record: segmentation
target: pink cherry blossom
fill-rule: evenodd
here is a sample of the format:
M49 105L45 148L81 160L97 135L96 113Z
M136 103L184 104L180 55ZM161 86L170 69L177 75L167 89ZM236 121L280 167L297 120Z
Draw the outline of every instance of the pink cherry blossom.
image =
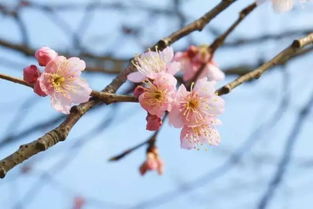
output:
M147 80L145 84L144 92L139 96L139 102L142 107L148 112L152 115L156 115L160 118L162 117L165 111L171 111L171 106L174 98L176 87L176 85L177 81L173 75L166 73L159 73L154 76L156 76L153 81Z
M157 75L159 73L168 73L173 75L179 71L180 66L178 62L173 61L174 55L173 49L171 47L167 47L162 51L149 51L135 58L134 64L138 72L134 72L129 74L127 78L131 81L134 82L141 82L147 78L154 79Z
M212 122L212 124L203 124L196 126L191 126L193 127L188 126L184 126L181 132L181 147L185 149L199 148L200 146L209 145L218 145L220 142L220 136L218 132L218 131L211 125L216 123Z
M158 152L156 148L152 149L154 150L148 152L147 155L147 157L143 164L140 166L139 170L141 174L142 175L146 175L144 174L148 171L153 171L153 170L157 171L159 175L162 175L164 171L164 164L163 160L159 157Z
M152 115L148 113L146 118L147 122L146 129L151 131L155 131L159 129L161 127L162 123L162 119L159 117L155 115Z
M202 78L206 77L211 81L216 81L223 80L225 77L224 73L218 68L216 63L212 60L211 59L211 55L208 50L207 46L195 46L191 45L185 52L177 52L175 55L175 60L178 61L181 65L181 69L183 73L183 77L184 81L188 81L194 78L199 70L204 66L201 73L198 78Z
M61 112L67 114L69 113L70 109L73 105L78 104L89 101L91 91L92 91L87 82L80 78L81 71L83 71L86 66L84 61L76 57L74 57L67 59L62 56L57 56L56 58L49 62L44 71L41 75L38 80L42 91L51 97L51 104L56 110Z
M35 65L31 65L29 66L25 68L24 67L23 73L23 77L24 81L25 81L30 84L35 84L37 80L41 73L39 69Z
M184 85L180 86L176 94L175 101L172 110L169 114L169 121L174 127L179 128L185 126L196 126L200 124L206 124L212 120L215 117L223 112L224 108L224 103L223 99L215 94L215 81L208 81L207 78L202 78L196 82L195 86L191 91L187 91Z
M44 66L45 66L51 61L59 55L53 50L48 47L43 47L39 49L35 52L35 56L39 64L39 65Z

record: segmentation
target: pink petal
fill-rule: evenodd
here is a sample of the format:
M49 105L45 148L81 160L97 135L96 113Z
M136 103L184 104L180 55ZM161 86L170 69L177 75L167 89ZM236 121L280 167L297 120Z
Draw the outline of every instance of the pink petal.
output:
M216 65L209 63L207 66L206 76L207 76L209 80L214 81L218 81L223 80L225 79L225 75L224 72L219 69Z
M224 100L220 97L216 95L212 95L209 99L209 110L208 110L210 114L216 115L220 114L224 112Z
M174 53L173 48L169 46L170 47L166 47L163 51L159 52L162 59L163 59L165 63L170 63L168 62L172 61L173 57L174 57Z
M69 95L71 99L71 103L74 104L80 104L88 101L90 97L92 90L88 85L88 83L84 80L80 78L74 81L76 82L71 83L72 89L73 87L72 91L69 91Z
M216 129L212 128L211 127L209 136L204 139L203 143L206 143L210 145L216 146L220 144L220 135L218 131Z
M181 64L178 62L172 62L168 64L167 65L167 73L174 75L178 72L180 71Z
M187 128L184 127L181 132L180 139L181 144L181 148L186 149L193 149L195 146L189 138L188 140L188 132Z
M80 75L81 71L84 71L86 67L86 63L82 60L77 57L72 57L68 59L67 65L66 67L67 71L76 75Z
M62 94L60 93L56 93L56 91L53 95L49 95L51 96L51 103L52 107L58 111L63 113L65 114L69 114L71 109L72 105L70 98L66 97Z
M184 124L183 119L180 112L178 108L174 106L174 108L172 108L172 109L169 113L169 123L175 127L175 128L179 128L183 127Z
M193 89L193 91L196 91L199 95L204 96L208 96L214 94L215 90L215 86L216 82L212 81L208 81L207 78L200 78L196 83Z
M62 63L64 63L68 60L63 56L57 56L55 59L48 63L46 67L45 68L45 72L50 73L56 73L59 68L61 68Z
M146 77L142 74L139 72L132 72L134 73L130 73L127 77L127 79L133 82L138 83L143 81L143 79L144 81Z

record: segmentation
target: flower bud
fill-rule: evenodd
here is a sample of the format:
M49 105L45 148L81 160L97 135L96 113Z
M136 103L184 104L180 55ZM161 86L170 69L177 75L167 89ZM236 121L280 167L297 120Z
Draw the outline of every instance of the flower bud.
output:
M160 175L162 175L164 171L164 164L163 160L159 157L158 151L157 149L153 149L147 153L146 159L140 167L139 170L141 175L146 175L144 174L148 171L158 171L156 172Z
M40 96L47 96L47 94L41 89L40 85L41 84L37 81L34 86L34 92Z
M35 65L31 65L29 66L24 68L23 73L23 77L24 81L25 81L30 84L35 84L37 80L41 73L39 69Z
M39 65L44 66L45 66L58 55L56 52L48 47L43 47L39 49L38 49L35 54L35 56L39 64Z
M162 123L161 117L160 119L158 116L154 115L152 115L148 113L147 117L146 118L147 122L146 129L151 131L155 131L159 129L161 127Z
M138 86L134 89L134 93L133 93L135 97L139 98L138 97L143 93L144 93L144 87L143 87L139 85L140 86Z

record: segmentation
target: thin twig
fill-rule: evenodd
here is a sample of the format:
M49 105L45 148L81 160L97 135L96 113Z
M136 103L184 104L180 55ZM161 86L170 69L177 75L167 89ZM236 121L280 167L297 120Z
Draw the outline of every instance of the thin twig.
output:
M117 102L138 102L138 100L136 97L127 95L120 95L104 92L100 92L92 90L91 95L93 97L95 97L106 104L109 104ZM24 81L24 80L0 73L0 79L8 80L9 81L33 88L33 86Z
M34 87L30 84L29 84L23 80L18 78L13 77L8 75L2 74L0 72L0 79L8 80L9 81L20 84L26 86L33 88Z
M148 144L150 148L153 145L156 140L157 135L159 132L160 131L155 131L153 135L152 135L146 140L128 149L117 155L110 158L109 161L117 161L123 158L132 152L138 149L143 146Z
M216 91L216 94L221 95L227 94L235 88L240 85L248 81L250 81L254 79L258 79L264 73L272 67L286 61L291 57L298 53L301 49L313 43L313 33L311 33L306 36L300 39L296 40L288 47L282 51L277 55L269 61L265 63L256 69L239 77L233 81L222 87Z

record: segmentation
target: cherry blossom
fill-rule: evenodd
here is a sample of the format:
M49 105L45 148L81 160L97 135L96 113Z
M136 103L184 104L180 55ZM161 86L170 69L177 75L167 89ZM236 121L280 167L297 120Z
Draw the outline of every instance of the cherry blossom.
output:
M203 124L207 123L212 120L212 117L215 117L223 112L224 108L224 103L223 99L215 94L215 82L209 81L205 78L204 78L197 81L194 87L191 91L187 91L184 85L180 86L176 94L175 101L173 109L169 114L169 120L172 125L177 128L180 128L184 126L194 126L199 124Z
M155 115L161 118L163 115L165 111L171 111L172 104L175 93L177 80L170 74L166 73L159 73L155 75L155 79L151 81L152 80L147 80L145 83L144 92L140 94L139 98L139 102L142 107L148 112L152 115Z
M216 123L213 118L211 124L203 124L195 126L184 126L182 129L180 138L181 140L181 147L185 149L199 148L200 146L209 145L218 145L220 142L220 136L218 132L213 125L213 124L217 124Z
M78 104L89 101L91 91L92 91L87 82L80 78L81 71L83 71L86 66L84 61L76 57L74 57L67 59L63 56L59 56L49 62L44 71L38 79L41 91L50 96L51 98L51 104L56 110L66 114L70 113L69 112L71 107L75 104Z
M151 79L155 79L158 73L168 73L173 75L177 73L179 70L180 66L178 62L173 61L174 55L173 49L171 47L167 47L162 51L149 51L135 58L135 60L133 63L138 71L139 72L134 72L129 74L127 78L131 81L134 82L141 82L145 80L147 78Z
M211 81L216 81L223 80L225 77L224 73L220 70L215 62L211 59L211 55L208 50L208 46L202 45L197 47L192 45L184 52L177 52L175 55L175 60L179 62L181 65L181 69L183 73L183 77L184 81L188 81L194 78L199 70L202 70L198 78L202 78L206 77Z

